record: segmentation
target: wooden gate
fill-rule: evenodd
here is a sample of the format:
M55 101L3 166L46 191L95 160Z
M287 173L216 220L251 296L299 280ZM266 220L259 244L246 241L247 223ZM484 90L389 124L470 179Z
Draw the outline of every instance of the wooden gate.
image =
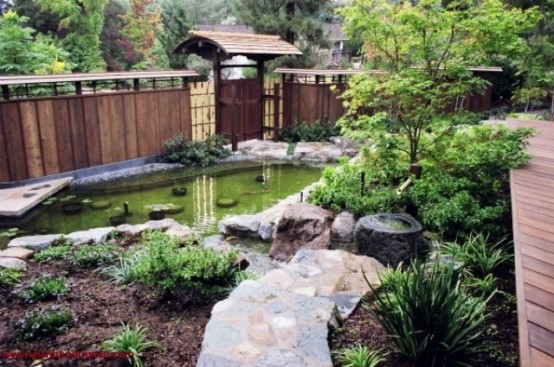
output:
M240 79L238 80L221 80L219 85L218 108L219 107L216 131L231 141L233 146L233 150L236 150L236 145L241 141L252 139L263 139L263 120L262 122L263 108L262 100L263 94L263 84L257 79Z

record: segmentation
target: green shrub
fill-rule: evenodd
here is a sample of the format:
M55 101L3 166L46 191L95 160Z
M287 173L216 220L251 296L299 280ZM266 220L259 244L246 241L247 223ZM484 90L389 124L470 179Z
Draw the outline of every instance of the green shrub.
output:
M72 323L72 315L70 311L64 310L47 309L45 310L40 310L29 313L21 320L17 324L21 329L21 334L24 339L34 339L43 336L53 335L61 333L67 329Z
M111 244L100 244L96 245L85 245L75 251L72 260L74 264L80 267L95 267L107 264L113 262L116 257L117 259L118 252L118 248Z
M453 134L446 134L437 140L432 150L426 152L422 161L423 171L421 179L415 180L409 192L410 199L418 207L418 218L426 228L451 239L458 237L465 238L476 229L488 233L495 237L501 237L511 231L511 214L509 176L510 169L516 168L527 161L529 157L525 152L527 140L533 133L527 129L510 130L501 126L469 126L457 129Z
M370 350L365 346L358 346L357 348L355 347L350 348L341 350L336 353L336 358L339 363L339 366L344 367L377 367L381 362L385 361L385 355L380 351Z
M396 212L403 211L406 201L405 195L396 195L396 189L407 175L407 170L402 161L392 162L379 153L370 151L366 149L358 162L351 162L346 159L342 159L338 168L326 168L322 175L323 184L316 185L310 196L310 201L315 204L329 208L335 211L347 210L360 216L381 212Z
M475 339L481 334L480 327L485 319L484 313L486 302L480 298L474 298L464 292L460 285L462 278L462 271L449 266L442 266L436 263L430 268L416 260L403 274L401 278L394 277L394 284L383 284L381 291L373 288L376 296L375 310L383 326L393 340L400 353L413 361L416 366L471 366L479 353Z
M122 323L123 327L123 331L109 339L102 342L101 349L107 352L118 353L129 353L129 362L135 367L142 367L143 365L141 358L143 351L153 348L158 347L158 344L154 342L146 340L146 335L147 329L137 325L136 329L132 329L127 325Z
M44 276L44 277L32 279L29 283L23 286L15 292L21 297L21 298L28 302L37 302L55 299L57 299L65 295L69 292L69 284L67 279L61 277L55 278Z
M218 160L230 156L230 151L223 146L229 143L226 139L218 135L213 135L208 137L203 141L189 141L184 133L181 133L175 137L164 142L165 150L165 161L172 163L180 163L189 166L206 166L214 163Z
M41 263L43 262L64 260L70 257L73 247L71 243L69 244L63 244L55 246L52 246L34 254L33 256L35 260Z
M19 270L14 269L0 268L0 287L12 287L18 284L21 279L23 276L23 272Z
M175 296L186 294L190 301L218 297L226 293L237 269L231 265L236 259L237 253L233 251L227 254L223 254L198 246L190 244L182 248L178 239L167 235L161 232L151 232L144 235L144 242L140 248L143 253L135 268L137 279L146 284L152 286L159 292Z
M326 121L323 122L317 121L313 123L304 122L299 124L295 124L289 127L283 128L280 132L280 136L281 140L291 143L300 142L326 142L331 137L340 135L340 129L333 123Z
M442 251L452 256L463 263L465 268L469 270L475 276L483 278L491 274L503 263L512 258L512 255L505 251L509 243L505 237L493 243L489 242L489 235L486 236L481 233L471 233L466 241L462 244L455 242L450 242L443 245Z

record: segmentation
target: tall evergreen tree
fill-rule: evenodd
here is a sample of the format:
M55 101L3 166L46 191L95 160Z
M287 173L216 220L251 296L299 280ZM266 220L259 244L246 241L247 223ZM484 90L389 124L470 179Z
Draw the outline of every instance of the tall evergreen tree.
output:
M109 0L36 0L42 7L42 9L47 10L61 17L59 27L69 30L63 41L64 49L70 52L75 67L74 71L96 71L105 69L105 64L100 51L100 34L102 30L104 21L104 8Z
M127 70L131 65L126 61L125 54L133 53L131 45L122 34L122 30L125 25L123 17L126 12L125 8L120 0L110 0L105 8L104 15L104 25L100 37L101 44L100 47L103 57L109 71L118 71Z
M169 61L169 66L174 69L181 69L186 67L187 59L185 55L176 55L172 53L173 50L177 45L188 37L188 33L192 26L192 25L187 18L187 5L181 0L165 0L161 2L162 10L162 16L163 32L160 32L158 38L166 51Z
M253 27L256 33L280 35L284 39L293 43L304 52L304 56L295 61L290 59L283 62L291 66L312 66L315 62L314 55L318 48L329 46L322 28L322 23L328 8L332 5L330 0L235 0L234 11L237 18L240 23Z

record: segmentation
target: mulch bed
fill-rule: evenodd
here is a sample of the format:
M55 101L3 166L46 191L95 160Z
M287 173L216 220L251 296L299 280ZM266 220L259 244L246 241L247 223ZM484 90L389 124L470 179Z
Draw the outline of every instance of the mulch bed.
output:
M144 366L165 366L170 367L195 366L199 355L205 327L209 319L214 302L197 305L182 305L160 302L152 292L139 285L117 286L102 278L92 269L82 269L65 262L39 264L30 259L24 280L46 274L57 276L65 274L71 286L69 294L57 300L34 304L26 303L9 290L0 288L0 352L100 352L100 342L122 331L122 322L127 323L133 328L137 325L146 326L148 339L159 344L160 348L149 350L143 353ZM47 336L31 341L22 340L16 324L27 312L50 306L60 306L71 311L73 315L74 325L58 336ZM43 360L41 366L113 366L128 365L127 361L99 359L88 360L74 359ZM33 359L0 359L0 366L29 366Z
M479 339L480 346L484 349L479 362L473 367L514 367L519 366L519 355L517 313L515 294L515 277L513 271L513 263L502 268L497 275L499 279L497 284L499 291L489 302L487 308L489 315L483 327L483 332ZM336 331L331 340L331 348L335 353L343 348L356 347L360 345L365 345L371 350L381 350L387 353L386 361L378 366L383 367L410 367L414 365L406 360L396 351L393 343L381 325L372 310L373 297L371 296L363 301L354 312L345 322L342 328ZM339 366L335 359L335 365Z

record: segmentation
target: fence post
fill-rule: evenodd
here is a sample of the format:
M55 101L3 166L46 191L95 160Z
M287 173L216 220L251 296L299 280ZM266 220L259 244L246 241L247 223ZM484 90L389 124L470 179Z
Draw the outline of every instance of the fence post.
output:
M280 84L275 82L274 87L273 97L274 111L274 118L273 135L273 139L276 143L277 142L279 141L279 116L280 110L279 112L280 102Z
M235 152L238 150L237 132L238 114L238 105L239 103L237 95L236 84L232 83L232 108L233 112L232 131L231 141L232 145L232 151Z

